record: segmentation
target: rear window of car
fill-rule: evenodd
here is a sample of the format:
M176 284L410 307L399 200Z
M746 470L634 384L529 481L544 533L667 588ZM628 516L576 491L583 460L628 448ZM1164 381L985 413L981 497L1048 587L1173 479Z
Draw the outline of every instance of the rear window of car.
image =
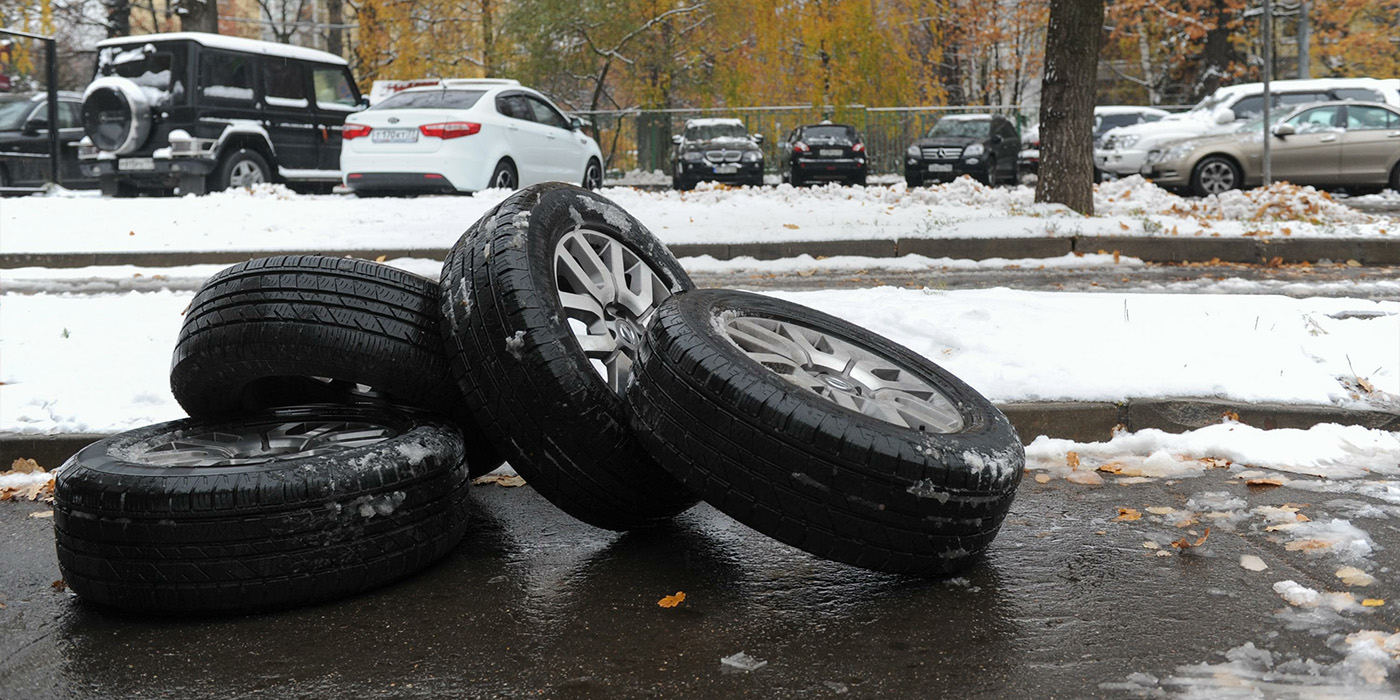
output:
M1333 91L1337 99L1342 100L1351 100L1371 102L1385 102L1381 93L1377 91L1363 88L1340 88Z
M827 138L838 139L842 138L851 139L855 138L855 130L851 127L836 125L820 125L807 127L803 129L803 138Z
M471 109L485 92L479 90L436 90L430 91L400 92L381 101L371 108L373 110L390 109Z

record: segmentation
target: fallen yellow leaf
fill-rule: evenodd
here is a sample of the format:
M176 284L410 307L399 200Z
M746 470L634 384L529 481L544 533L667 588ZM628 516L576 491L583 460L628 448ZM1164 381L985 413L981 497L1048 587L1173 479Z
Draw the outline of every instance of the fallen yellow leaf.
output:
M1048 474L1040 473L1035 476L1034 479L1037 483L1044 484L1050 482L1051 478Z
M1364 599L1361 603L1362 606L1369 607L1377 607L1381 606L1385 604L1385 600L1381 599L1367 598L1369 599Z
M1071 451L1066 453L1066 462L1072 469L1078 467L1080 463L1079 457L1076 452Z
M1206 541L1210 533L1210 528L1206 528L1201 537L1193 542L1189 542L1183 537L1171 543L1173 547L1184 550L1194 547L1198 547Z
M1129 508L1118 508L1118 515L1114 520L1121 521L1133 521L1141 519L1141 513L1135 509Z
M658 606L665 608L673 608L677 606L686 599L686 593L679 591L673 595L666 596L657 602Z
M783 227L789 229L798 229L801 227L800 226L796 224L792 224L788 223L790 224L784 224Z

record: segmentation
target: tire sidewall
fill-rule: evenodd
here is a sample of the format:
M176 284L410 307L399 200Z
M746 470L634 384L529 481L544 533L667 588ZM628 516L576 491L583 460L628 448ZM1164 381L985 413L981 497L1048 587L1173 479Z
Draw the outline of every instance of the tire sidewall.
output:
M1007 418L982 395L948 371L911 350L840 319L818 311L757 294L727 290L702 290L679 296L660 318L643 349L644 354L651 352L651 343L665 333L667 324L681 323L692 332L702 334L715 352L713 376L729 377L731 381L746 382L751 378L765 385L770 395L802 404L814 426L834 418L848 427L829 430L838 435L853 430L882 434L901 442L909 455L935 455L947 467L975 469L969 462L989 463L1010 458L1014 467L997 476L996 481L1012 490L1021 478L1024 457L1019 437ZM717 319L726 313L794 322L816 328L879 354L937 388L959 411L965 426L955 433L929 433L899 426L846 408L795 385L752 359L719 331ZM779 432L789 430L790 426L769 423L766 427ZM759 413L758 420L775 414Z
M1212 163L1221 163L1229 167L1233 175L1233 185L1225 191L1236 190L1240 189L1242 185L1242 175L1239 168L1228 160L1218 156L1210 156L1200 161L1192 171L1191 188L1194 194L1201 197L1205 197L1214 194L1223 194L1223 192L1215 193L1206 191L1201 178L1204 169Z
M509 161L502 159L494 168L491 176L490 187L495 188L501 188L513 190L519 188L519 180L518 171L513 167ZM504 185L497 185L503 173L507 174L509 178L508 183Z
M251 162L260 169L263 175L263 183L272 183L271 167L265 158L255 151L244 148L240 148L224 158L219 167L219 179L220 189L229 189L235 186L231 181L233 172L237 165L244 162Z

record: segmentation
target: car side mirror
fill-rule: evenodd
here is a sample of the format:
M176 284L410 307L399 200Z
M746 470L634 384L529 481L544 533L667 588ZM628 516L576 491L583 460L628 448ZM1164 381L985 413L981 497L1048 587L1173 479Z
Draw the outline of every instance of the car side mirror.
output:
M680 145L683 139L682 135L677 134L672 136L672 143L676 145Z
M1282 138L1296 134L1296 128L1291 124L1280 124L1273 127L1272 133L1277 137Z
M362 95L359 100L358 105L361 109L366 109L370 106L369 97L366 95Z
M1233 110L1229 109L1223 109L1216 113L1215 122L1220 125L1230 124L1236 120L1236 116Z
M569 128L574 131L577 131L581 129L583 125L583 123L581 119L577 117L571 117L569 120Z
M37 118L26 121L22 128L22 133L27 136L32 136L48 129L48 123L47 119L40 118Z
M764 143L764 136L761 134L753 134L752 137L755 143L760 144Z

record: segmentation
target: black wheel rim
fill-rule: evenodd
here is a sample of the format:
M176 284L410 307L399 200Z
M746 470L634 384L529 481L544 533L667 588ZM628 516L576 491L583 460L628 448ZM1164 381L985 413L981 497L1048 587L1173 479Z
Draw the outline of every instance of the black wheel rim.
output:
M396 436L399 431L387 425L359 420L309 418L304 420L273 420L217 425L171 432L130 447L122 458L157 466L174 467L199 467L236 466L324 455L375 444Z

